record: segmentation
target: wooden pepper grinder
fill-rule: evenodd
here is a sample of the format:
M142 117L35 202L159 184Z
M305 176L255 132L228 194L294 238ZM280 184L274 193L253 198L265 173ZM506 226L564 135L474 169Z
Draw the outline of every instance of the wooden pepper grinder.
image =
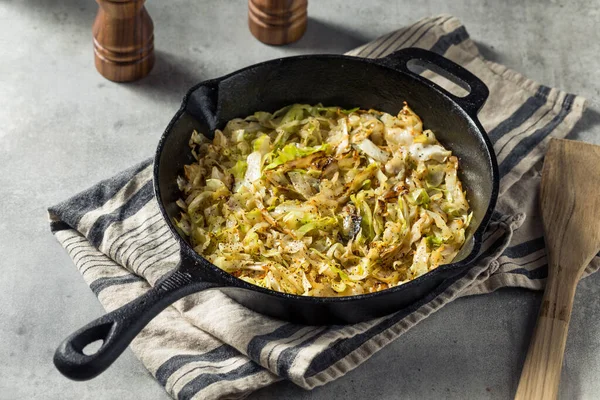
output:
M248 17L249 27L252 34L259 40L264 43L272 45L282 45L294 42L300 39L306 30L307 20L307 0L249 0L248 4L249 10Z
M99 9L93 27L95 65L99 73L109 80L120 82L134 81L147 75L151 70L154 64L154 49L153 22L144 6L145 0L96 0L99 5Z

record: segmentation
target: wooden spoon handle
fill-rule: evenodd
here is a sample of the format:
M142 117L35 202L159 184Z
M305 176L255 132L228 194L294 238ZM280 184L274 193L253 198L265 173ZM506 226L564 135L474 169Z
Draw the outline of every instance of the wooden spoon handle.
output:
M523 369L515 398L519 400L557 399L562 365L568 329L576 287L579 277L558 266L550 267L546 288L536 326Z

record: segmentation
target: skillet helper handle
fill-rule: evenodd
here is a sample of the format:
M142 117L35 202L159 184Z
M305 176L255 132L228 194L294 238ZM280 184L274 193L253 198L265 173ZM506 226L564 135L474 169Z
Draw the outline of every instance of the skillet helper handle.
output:
M134 338L152 319L173 302L189 294L217 286L213 283L197 282L192 282L190 275L176 270L161 281L142 296L86 325L66 338L58 347L54 356L54 364L61 373L68 378L79 381L92 379L108 368L128 346ZM93 354L85 354L83 350L88 345L99 340L103 341L101 347Z
M577 284L581 277L557 266L553 267L549 266L549 274L536 325L523 368L515 397L518 400L549 400L558 398L559 384L571 313Z
M376 61L385 65L409 74L420 80L425 80L428 84L433 86L451 98L472 116L476 116L478 112L485 103L489 95L489 90L485 84L476 76L465 68L438 54L430 51L418 48L405 48L392 53L385 57ZM412 71L408 67L408 63L413 60L418 65L426 68L440 75L468 91L467 96L461 97L452 94L435 83Z

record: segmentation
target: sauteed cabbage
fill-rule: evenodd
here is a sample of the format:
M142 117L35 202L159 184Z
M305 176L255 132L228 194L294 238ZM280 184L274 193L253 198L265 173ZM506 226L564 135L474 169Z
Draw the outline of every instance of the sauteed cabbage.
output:
M451 262L465 241L465 231L472 217L461 183L457 177L458 159L438 142L432 130L424 130L422 121L407 105L395 116L380 111L294 104L272 113L258 112L245 118L230 120L223 130L216 130L212 141L194 130L188 143L197 162L184 167L184 176L177 178L182 197L177 203L181 209L181 216L175 222L180 232L189 239L194 250L218 267L249 283L280 292L311 296L348 296L378 291L405 283L443 264Z

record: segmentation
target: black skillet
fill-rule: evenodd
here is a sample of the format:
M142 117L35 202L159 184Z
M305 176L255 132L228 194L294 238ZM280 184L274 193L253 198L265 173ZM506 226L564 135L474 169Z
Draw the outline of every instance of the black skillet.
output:
M367 59L337 55L311 55L278 59L251 66L220 78L204 82L190 89L159 142L154 162L154 189L161 212L180 246L181 261L178 267L162 279L143 296L85 326L67 338L58 348L54 357L55 366L67 377L77 380L91 379L105 370L124 350L144 326L163 309L184 296L207 289L217 288L242 305L263 314L303 324L316 325L354 323L382 316L402 309L467 273L480 248L483 234L496 202L499 182L496 159L491 145L477 117L477 112L485 102L489 92L483 82L465 69L437 54L416 48L411 48L398 51L382 59ZM251 285L224 272L194 252L185 239L178 235L172 222L179 212L175 202L180 196L175 180L182 172L184 165L194 161L187 145L192 130L210 134L233 118L247 116L259 110L273 111L289 104L302 103L371 108L395 114L402 108L404 100L423 119L426 128L432 129L439 140L459 157L462 178L474 214L465 245L453 263L442 266L406 284L379 292L352 297L330 298L305 297L280 293ZM433 70L469 91L465 97L457 97L410 70L408 62ZM90 355L83 354L84 346L99 340L104 341L98 351Z

